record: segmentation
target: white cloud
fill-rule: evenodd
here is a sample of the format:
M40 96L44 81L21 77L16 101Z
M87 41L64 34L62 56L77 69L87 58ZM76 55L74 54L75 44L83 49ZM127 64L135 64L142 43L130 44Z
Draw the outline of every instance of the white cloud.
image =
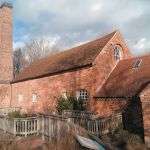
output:
M29 38L52 37L52 44L54 42L53 38L59 37L59 42L66 47L76 45L76 43L84 42L97 37L97 36L103 34L101 33L112 31L114 27L121 30L125 36L126 39L132 40L131 47L137 49L143 50L145 48L138 48L141 47L146 47L144 46L150 39L150 34L148 34L149 27L150 21L148 21L150 17L149 9L150 1L144 0L143 1L135 0L131 1L127 0L114 0L116 1L108 0L87 0L85 1L79 0L24 0L26 1L19 0L15 0L14 7L15 22L21 22L20 28L16 28L15 36L16 35L17 42L21 42L26 41L23 37L28 34L27 38ZM138 39L141 39L141 37L145 37L147 42L138 41L140 42L135 44ZM22 22L25 26L22 30ZM136 50L133 51L138 53Z
M140 40L136 42L133 46L133 53L136 55L143 55L147 53L150 53L150 40L149 40L145 38L141 38Z
M76 43L71 47L76 47L86 43L90 41L83 41L85 42L80 42Z
M134 46L135 49L143 49L145 46L146 42L146 38L143 38L139 40Z
M92 11L95 12L96 12L102 9L102 5L99 3L100 4L96 4L98 3L94 4L91 8Z
M54 0L35 0L28 0L24 1L20 0L16 0L15 5L15 9L14 13L17 19L27 22L35 24L35 23L42 25L44 25L48 23L50 28L50 23L55 24L60 23L62 23L58 25L67 25L71 23L74 26L78 24L79 25L83 24L82 25L90 23L94 21L95 22L98 18L99 17L103 15L100 13L102 5L103 2L100 0L86 0L86 3L82 1L78 0L74 1L75 0L60 0L62 1L57 0L53 1ZM94 17L94 12L99 12L99 16L98 14L97 17ZM42 21L46 19L46 21Z
M18 48L20 48L24 46L24 42L20 41L15 42L13 44L13 48L14 50Z

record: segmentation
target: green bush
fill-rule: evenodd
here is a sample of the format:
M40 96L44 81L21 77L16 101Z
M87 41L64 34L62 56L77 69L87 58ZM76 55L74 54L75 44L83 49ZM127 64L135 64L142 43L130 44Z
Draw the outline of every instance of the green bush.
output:
M58 100L57 107L56 107L58 112L60 113L64 110L84 110L84 108L81 100L77 100L77 98L73 96L68 95L67 98L62 97L62 96L58 98Z
M73 104L71 99L66 99L62 97L61 96L58 100L57 106L57 110L60 114L63 110L73 110Z
M86 110L86 106L83 104L83 100L81 99L75 99L73 102L74 111L75 110L80 110L81 111Z
M11 118L22 118L27 117L27 114L21 114L21 112L19 111L15 111L8 113L8 117Z

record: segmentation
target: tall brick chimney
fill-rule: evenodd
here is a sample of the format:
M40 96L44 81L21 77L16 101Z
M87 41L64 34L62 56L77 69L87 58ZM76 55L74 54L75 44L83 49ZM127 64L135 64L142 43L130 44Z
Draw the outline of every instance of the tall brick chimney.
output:
M11 4L9 3L4 3L0 5L0 83L8 83L12 80L13 76L13 65L12 54L13 50L12 41L13 40L12 35L12 25L13 27L12 18L12 8L13 8Z

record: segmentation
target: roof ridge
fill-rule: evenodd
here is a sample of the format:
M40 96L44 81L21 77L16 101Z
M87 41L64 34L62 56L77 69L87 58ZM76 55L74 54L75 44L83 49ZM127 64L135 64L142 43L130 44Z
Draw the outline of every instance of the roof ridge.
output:
M37 61L41 60L51 57L64 53L68 53L66 52L71 51L78 48L83 47L87 45L89 45L94 42L102 40L102 39L107 37L111 35L112 33L112 35L106 44L107 44L112 37L117 33L115 32L119 32L117 31L118 30L114 31L108 34L106 34L98 38L91 41L89 41L80 45L66 49L64 50L54 54L50 54L47 56L37 60L34 62L32 63L39 62Z
M67 49L63 52L67 51L72 50L72 49L81 47L92 43L98 41L111 35L113 36L109 39L111 39L116 33L117 32L119 31L114 31L108 34L103 35L100 37L92 40L84 43L80 45L70 48Z
M104 46L101 51L105 48L111 39L115 36L118 31L119 33L119 30L116 30L114 31L112 33L108 34L109 35L113 34L112 35L105 45ZM96 56L94 60L98 57ZM104 35L104 37L105 37L105 36ZM102 36L102 38L103 38L103 37ZM106 35L106 36L107 36L107 35Z

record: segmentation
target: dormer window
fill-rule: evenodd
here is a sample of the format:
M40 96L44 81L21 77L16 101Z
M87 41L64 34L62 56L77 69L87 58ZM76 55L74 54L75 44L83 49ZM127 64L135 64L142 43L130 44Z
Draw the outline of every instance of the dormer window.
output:
M133 68L135 69L140 67L142 63L142 59L140 59L136 60L133 64Z
M115 45L114 48L114 57L116 61L119 61L122 57L122 49L119 45Z

